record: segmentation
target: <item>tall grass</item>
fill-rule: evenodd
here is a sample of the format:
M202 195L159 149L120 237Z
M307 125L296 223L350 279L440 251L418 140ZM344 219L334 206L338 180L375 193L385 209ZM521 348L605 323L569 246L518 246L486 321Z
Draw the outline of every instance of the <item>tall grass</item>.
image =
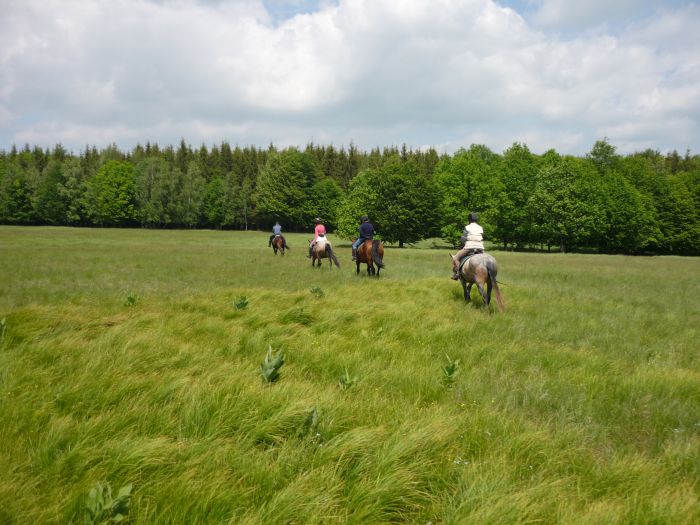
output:
M265 233L0 227L0 318L6 319L0 354L0 523L82 523L89 491L99 482L117 489L132 483L129 518L132 523L696 523L700 521L700 371L697 342L700 307L700 260L674 257L653 258L496 252L508 308L504 314L485 310L479 297L466 306L459 285L450 280L448 252L438 249L387 249L380 279L355 274L348 244L330 236L343 267L314 269L304 256L306 235L288 235L292 250L283 258L272 256ZM260 365L270 347L286 356L279 380L271 385L260 380ZM460 364L449 385L444 382L446 355ZM342 388L343 377L353 377L352 388ZM244 296L246 307L234 306Z

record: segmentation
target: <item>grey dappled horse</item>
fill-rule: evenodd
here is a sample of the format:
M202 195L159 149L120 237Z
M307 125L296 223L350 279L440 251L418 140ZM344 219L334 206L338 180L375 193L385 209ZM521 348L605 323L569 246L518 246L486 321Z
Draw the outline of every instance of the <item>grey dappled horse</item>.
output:
M465 301L470 302L471 298L470 294L472 285L476 284L486 306L490 304L492 288L500 311L504 311L504 303L497 282L497 264L494 257L485 253L481 253L472 256L466 261L459 271L459 280L463 287ZM454 256L450 255L453 261L453 265L458 264ZM486 291L484 291L484 285L486 285Z

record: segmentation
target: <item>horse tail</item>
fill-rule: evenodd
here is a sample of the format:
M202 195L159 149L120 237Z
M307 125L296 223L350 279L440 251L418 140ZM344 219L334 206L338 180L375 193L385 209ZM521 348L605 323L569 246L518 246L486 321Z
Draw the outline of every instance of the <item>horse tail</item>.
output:
M373 240L372 243L372 258L379 268L384 268L384 264L382 259L378 252L379 242L378 240Z
M500 311L504 311L505 307L503 299L496 279L497 271L495 261L491 260L486 262L487 271L490 281L493 287L493 291Z
M328 257L339 269L340 265L338 260L334 253L330 244L331 243L327 243L326 245L326 249Z

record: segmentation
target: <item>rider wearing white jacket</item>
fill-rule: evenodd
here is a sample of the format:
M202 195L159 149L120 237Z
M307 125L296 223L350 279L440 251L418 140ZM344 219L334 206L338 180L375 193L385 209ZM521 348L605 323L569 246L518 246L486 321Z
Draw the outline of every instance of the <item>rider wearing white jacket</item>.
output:
M466 237L466 241L464 247L455 256L453 262L453 275L451 279L458 280L459 264L460 260L469 255L473 255L477 253L483 253L484 249L483 240L483 228L477 223L478 217L475 213L470 213L469 218L470 223L463 228L465 232L463 239Z

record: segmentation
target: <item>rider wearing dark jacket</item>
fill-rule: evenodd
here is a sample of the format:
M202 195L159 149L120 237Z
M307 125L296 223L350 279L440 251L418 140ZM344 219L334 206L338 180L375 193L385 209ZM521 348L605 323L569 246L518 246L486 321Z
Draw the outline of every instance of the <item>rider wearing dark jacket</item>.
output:
M359 228L359 236L357 240L353 243L352 248L352 260L355 261L356 259L356 254L357 250L362 244L365 240L372 240L375 232L373 225L369 221L368 217L364 216L361 219L361 224Z

